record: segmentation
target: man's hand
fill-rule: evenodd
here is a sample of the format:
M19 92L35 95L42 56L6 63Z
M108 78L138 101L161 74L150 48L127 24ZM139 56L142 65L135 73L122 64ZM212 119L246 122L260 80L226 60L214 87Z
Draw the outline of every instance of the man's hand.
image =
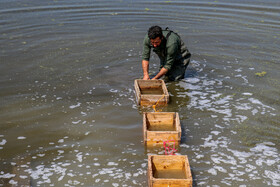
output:
M149 61L143 60L142 61L142 62L143 76L144 74L143 79L144 80L149 80L150 79L149 74Z
M160 78L168 72L168 69L162 68L158 74L153 78L152 79L152 80L159 79Z

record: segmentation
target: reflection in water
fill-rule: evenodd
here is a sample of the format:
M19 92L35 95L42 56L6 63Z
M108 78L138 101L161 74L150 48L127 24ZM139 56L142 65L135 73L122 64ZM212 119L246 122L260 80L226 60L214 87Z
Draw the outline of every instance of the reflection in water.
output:
M179 112L182 129L182 140L177 153L188 155L196 186L228 185L241 186L280 186L279 161L279 89L279 26L278 22L280 7L276 1L194 1L158 1L154 2L142 1L54 1L50 2L22 1L4 1L0 2L1 19L0 23L1 39L0 50L0 94L1 98L0 105L0 186L16 185L51 186L147 186L147 154L165 154L162 147L150 150L144 147L142 132L142 112L153 112L152 107L140 107L136 105L132 81L142 76L141 63L142 41L146 31L151 25L158 24L163 28L167 26L178 33L186 41L193 56L185 78L181 81L166 83L172 100L169 105L158 109L164 112ZM156 56L151 56L151 74L159 70Z

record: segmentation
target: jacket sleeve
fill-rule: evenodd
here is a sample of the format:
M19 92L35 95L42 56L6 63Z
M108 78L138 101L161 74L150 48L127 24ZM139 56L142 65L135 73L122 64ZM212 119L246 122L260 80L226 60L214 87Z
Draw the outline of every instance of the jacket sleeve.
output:
M167 46L167 51L166 62L164 66L165 69L170 70L175 61L178 49L178 45L175 43L171 43L171 44Z
M146 35L143 42L143 47L142 60L146 60L149 61L150 57L151 48L148 36Z

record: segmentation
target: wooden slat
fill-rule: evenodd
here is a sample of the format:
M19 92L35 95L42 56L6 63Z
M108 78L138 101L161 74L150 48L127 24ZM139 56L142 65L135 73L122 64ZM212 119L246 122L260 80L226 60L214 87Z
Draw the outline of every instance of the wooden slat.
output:
M137 80L134 81L135 93L138 106L139 104L140 106L141 98L141 94Z
M147 114L145 111L143 114L143 133L144 143L145 143L146 138L147 140L147 132L146 134L147 128L147 121L146 123L147 119L146 121L147 115Z
M179 115L178 113L174 114L176 115L175 119L176 123L175 122L176 128L176 129L179 133L179 137L181 140L181 132L182 134L181 126L180 122Z

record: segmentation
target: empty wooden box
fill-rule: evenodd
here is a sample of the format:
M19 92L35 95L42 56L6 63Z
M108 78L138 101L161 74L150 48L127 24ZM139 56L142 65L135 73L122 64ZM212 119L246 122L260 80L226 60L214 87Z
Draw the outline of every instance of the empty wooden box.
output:
M192 185L192 177L189 163L188 158L186 155L149 155L148 158L148 179L149 187L191 187Z
M180 142L181 138L181 127L179 118L179 114L175 112L146 112L144 113L143 114L143 131L144 141L146 145L150 145L163 144L164 141L170 141L174 140L177 144Z
M135 92L137 101L138 104L143 106L159 104L157 105L166 105L169 101L169 95L165 84L163 80L146 80L136 79L134 83L135 88Z

